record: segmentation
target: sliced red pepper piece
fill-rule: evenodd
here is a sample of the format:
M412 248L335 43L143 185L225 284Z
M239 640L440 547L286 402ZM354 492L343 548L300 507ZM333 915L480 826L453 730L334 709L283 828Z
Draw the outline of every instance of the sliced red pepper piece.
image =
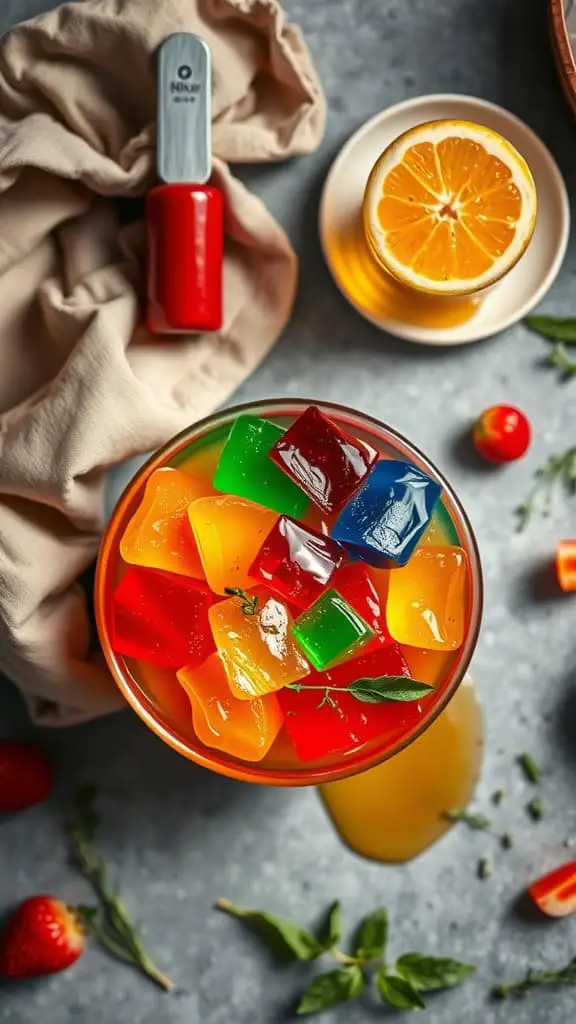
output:
M541 911L551 917L563 917L576 912L576 861L572 861L534 882L529 888L530 895Z
M576 539L562 540L557 543L556 554L556 572L559 584L562 590L567 592L576 591Z

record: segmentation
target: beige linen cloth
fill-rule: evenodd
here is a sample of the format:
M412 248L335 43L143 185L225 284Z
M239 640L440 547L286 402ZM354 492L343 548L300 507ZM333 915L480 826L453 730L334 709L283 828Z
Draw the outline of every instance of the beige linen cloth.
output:
M231 174L226 162L274 161L313 150L321 138L324 121L324 98L299 29L287 24L276 0L90 0L66 5L15 28L3 41L0 53L0 669L19 685L36 720L49 724L77 721L121 706L121 700L99 654L90 651L85 595L76 578L95 558L103 525L103 495L106 470L126 457L151 450L222 402L262 359L286 323L294 297L297 263L285 234L260 202ZM141 196L154 182L155 48L173 31L193 31L207 40L213 55L213 116L214 182L224 190L227 213L224 279L224 326L220 332L168 340L149 337L141 324L144 233L141 221L120 227L113 197Z

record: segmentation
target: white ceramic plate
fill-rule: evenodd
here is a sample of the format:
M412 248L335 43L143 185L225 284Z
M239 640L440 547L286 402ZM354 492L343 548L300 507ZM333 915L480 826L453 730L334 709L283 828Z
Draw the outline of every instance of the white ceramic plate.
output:
M473 342L498 333L524 317L542 298L556 277L564 257L569 235L570 213L565 185L556 163L546 146L527 125L506 110L484 100L457 94L441 94L415 98L390 107L367 122L348 140L333 163L326 180L320 205L319 223L321 243L327 264L338 287L360 314L383 330L404 339L431 345L444 346ZM361 205L365 184L373 164L384 148L402 133L420 123L441 118L470 120L483 124L499 132L516 146L531 167L538 193L538 212L534 235L526 253L505 279L486 294L473 317L464 324L442 329L411 324L374 312L363 298L362 277L367 270L358 266L358 279L352 295L349 285L350 261L344 273L341 241L360 226Z

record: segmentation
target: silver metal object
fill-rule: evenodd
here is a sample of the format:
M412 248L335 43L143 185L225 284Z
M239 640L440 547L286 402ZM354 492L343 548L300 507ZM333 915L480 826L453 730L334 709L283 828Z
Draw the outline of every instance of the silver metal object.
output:
M158 57L157 140L157 170L159 178L166 183L186 182L205 183L211 175L211 69L210 50L202 39L192 33L176 33L166 38L159 48Z

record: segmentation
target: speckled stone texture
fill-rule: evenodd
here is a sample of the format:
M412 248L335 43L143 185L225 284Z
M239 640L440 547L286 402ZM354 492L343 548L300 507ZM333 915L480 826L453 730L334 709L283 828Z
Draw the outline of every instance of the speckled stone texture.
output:
M360 319L334 288L319 251L316 222L320 188L331 161L351 132L381 108L410 96L435 91L459 91L501 102L526 120L549 144L575 194L576 137L557 85L548 44L543 0L284 0L288 15L304 29L329 99L327 137L317 154L278 167L246 169L241 173L287 227L301 259L301 286L292 322L272 355L235 397L238 402L286 394L351 403L395 426L428 452L457 488L477 530L486 577L486 614L473 670L485 707L488 749L477 801L483 805L500 786L508 793L500 818L515 835L515 849L502 854L488 837L458 827L425 855L406 867L383 867L361 861L339 844L314 792L250 788L204 772L165 748L130 712L66 731L41 734L41 741L57 762L62 798L80 781L95 778L103 790L102 848L160 964L179 981L179 991L170 998L95 950L71 971L46 981L0 990L0 1021L9 1024L232 1024L276 1024L293 1019L294 998L311 973L307 966L281 969L233 921L212 911L213 899L223 895L249 906L263 906L310 923L334 896L341 896L350 925L379 902L386 902L391 916L391 955L410 949L457 956L478 965L477 977L457 991L432 997L422 1020L434 1024L570 1024L575 1020L574 990L539 992L526 1001L495 1005L488 996L493 982L522 973L528 965L560 964L576 954L576 919L547 923L529 912L519 897L530 878L576 854L563 844L576 835L576 634L574 601L557 593L550 567L555 539L575 534L576 503L560 502L552 520L538 520L522 535L515 534L512 511L529 487L532 471L552 452L576 441L576 383L559 386L553 371L542 366L547 344L519 326L496 339L456 350L432 350L395 341ZM87 899L86 887L66 862L57 798L52 803L1 824L0 908L39 890L58 892L73 902ZM498 400L520 404L533 420L535 439L527 460L499 472L480 466L465 443L471 417ZM531 794L514 764L515 755L527 748L547 771L541 790L547 814L537 826L528 821L522 807ZM319 1024L361 1024L400 1016L367 998L319 1016ZM565 315L576 313L575 246L542 309ZM20 701L5 682L0 711L4 735L27 730ZM5 0L0 9L1 29L49 4ZM496 858L494 877L485 883L475 879L475 860L488 852Z

